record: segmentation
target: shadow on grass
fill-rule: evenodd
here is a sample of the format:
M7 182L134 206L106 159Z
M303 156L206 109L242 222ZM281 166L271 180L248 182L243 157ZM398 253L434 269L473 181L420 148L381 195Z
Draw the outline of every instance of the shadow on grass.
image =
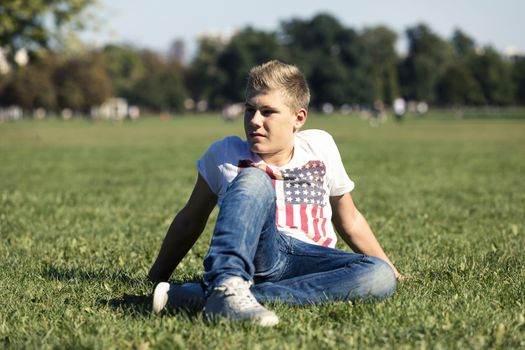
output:
M116 282L135 286L145 283L144 279L132 277L123 272L115 272L102 269L93 270L70 267L59 267L51 265L43 267L42 276L52 280L67 281L77 281L98 283L105 282ZM138 315L147 315L152 314L152 295L138 295L124 294L122 298L106 299L101 299L96 302L101 306L107 306L113 309L122 311L126 313ZM162 313L172 315L181 313L190 318L195 318L200 314L200 310L170 310ZM192 282L198 281L193 279Z
M42 275L50 279L64 281L78 280L83 281L106 281L118 282L126 284L133 284L142 283L143 281L132 277L122 272L114 272L100 269L98 270L91 270L74 268L58 267L51 265L47 265L43 270Z
M116 298L107 300L103 299L97 301L97 303L102 306L107 306L113 309L122 311L129 314L135 314L146 315L152 313L152 299L150 295L134 295L124 294L122 298Z
M102 299L98 301L98 304L102 306L108 306L116 310L122 311L127 314L136 315L154 315L152 308L152 299L151 295L134 295L124 294L122 298L118 298L106 300ZM172 316L180 314L190 319L190 320L200 318L202 317L202 312L199 310L170 310L166 309L160 315Z

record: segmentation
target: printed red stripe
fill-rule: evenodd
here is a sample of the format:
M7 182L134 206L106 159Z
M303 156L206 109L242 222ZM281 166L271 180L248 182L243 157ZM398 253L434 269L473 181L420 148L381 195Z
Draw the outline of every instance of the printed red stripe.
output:
M267 174L271 179L275 179L276 178L272 170L269 166L265 166L265 169L264 169Z
M308 234L308 219L306 211L306 204L301 204L300 207L300 216L301 226L301 230L307 234Z
M323 209L323 207L321 207L320 212L320 216L322 219L321 227L323 235L324 236L326 237L326 224L327 220L324 216Z
M291 228L295 228L294 224L293 205L286 204L286 226Z
M328 247L332 241L332 240L331 238L327 238L323 243L322 245L326 247Z
M318 206L316 205L314 205L312 209L313 226L314 230L314 235L313 239L316 243L321 237L321 236L319 232L319 228L318 226L319 220L317 217L317 212Z

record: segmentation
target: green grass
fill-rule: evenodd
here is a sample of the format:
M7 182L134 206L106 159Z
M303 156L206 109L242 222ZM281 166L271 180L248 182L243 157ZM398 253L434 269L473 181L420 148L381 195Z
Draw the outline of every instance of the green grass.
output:
M135 123L92 123L85 121L26 121L0 124L0 348L256 348L308 348L525 348L525 270L524 266L525 152L525 119L488 120L444 118L410 119L400 125L390 122L375 128L356 118L312 116L309 128L324 128L335 137L348 172L358 185L352 194L397 268L412 278L400 284L394 297L379 303L341 303L308 307L272 305L282 321L275 329L263 329L241 323L208 324L200 314L152 315L149 311L150 285L144 280L171 219L186 201L196 176L195 162L212 141L229 134L242 134L241 122L226 123L217 118L144 119ZM176 282L200 277L216 213L214 212L203 235L172 277Z

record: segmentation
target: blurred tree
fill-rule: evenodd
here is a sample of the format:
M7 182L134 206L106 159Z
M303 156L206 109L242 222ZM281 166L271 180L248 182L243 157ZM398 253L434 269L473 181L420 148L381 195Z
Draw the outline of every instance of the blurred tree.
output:
M345 103L357 103L367 105L372 105L376 99L373 79L370 79L370 64L371 60L362 36L358 35L353 29L345 29L338 35L338 47L341 47L339 56L347 71L347 74L342 84L345 88L345 92L346 96Z
M373 99L373 85L367 77L366 67L367 53L363 40L351 29L344 28L336 18L327 14L320 14L315 16L311 20L293 19L281 23L280 35L281 39L288 51L292 62L296 64L302 70L310 84L312 96L312 105L320 107L323 103L339 104L356 102L363 103L371 103Z
M329 103L337 105L341 105L348 102L349 98L347 81L348 73L347 67L336 57L327 55L316 60L319 64L313 65L308 79L312 88L312 104L315 106L320 107L325 103Z
M109 75L114 85L115 94L120 97L130 98L131 94L131 91L136 83L146 74L146 70L139 54L132 48L127 46L110 44L104 47L102 52Z
M299 54L315 51L321 51L327 53L331 51L337 51L341 49L338 45L339 37L344 28L340 22L334 17L328 14L321 13L316 15L309 20L299 19L295 18L281 23L280 33L283 43L288 46L294 58L298 58Z
M217 60L218 69L223 73L226 78L221 90L223 97L229 102L235 102L244 101L244 93L246 82L246 75L251 68L255 65L260 64L272 59L286 60L286 55L284 50L278 41L275 33L258 31L250 27L247 27L232 37L230 41L221 52Z
M15 53L21 48L25 48L30 51L48 47L52 38L56 32L67 26L71 26L73 30L78 30L84 27L86 20L82 15L87 9L95 4L97 0L2 0L0 3L0 43L7 51L9 59L12 60Z
M182 110L184 100L187 94L184 84L184 75L183 68L178 62L172 62L168 63L156 52L146 50L141 53L141 58L144 66L147 73L135 84L130 94L131 101L156 112L161 111L169 112Z
M453 58L453 51L450 44L435 34L425 24L420 24L414 27L410 28L406 31L409 44L409 51L407 56L400 65L399 72L403 95L410 99L426 101L432 104L436 100L435 96L436 86L440 77L448 66Z
M164 102L163 92L158 83L165 67L165 63L159 54L150 50L143 50L140 54L141 61L146 73L139 79L130 92L132 102L156 111L164 109L168 109Z
M512 71L512 75L516 90L515 91L515 96L516 96L515 100L518 104L525 105L525 56L518 56L515 57Z
M6 73L0 73L0 105L5 105L7 104L5 94L4 96L5 90L5 89L10 80L10 75Z
M468 62L468 66L481 89L485 100L488 104L499 105L507 105L514 103L514 86L512 78L512 71L510 63L504 61L499 53L490 47L486 47L478 54L470 58Z
M458 57L463 57L471 55L475 53L476 45L474 39L470 37L465 33L458 29L456 29L453 34L451 42L455 53Z
M478 82L474 77L470 67L471 60L477 55L475 41L462 31L457 29L454 32L450 42L454 52L453 59L444 70L438 81L436 88L437 102L443 105L455 106L464 105L478 105L487 103Z
M226 78L225 74L218 67L217 61L221 53L224 48L225 44L220 38L208 36L203 36L198 39L198 48L196 56L186 72L186 85L192 98L196 101L202 100L207 101L210 108L221 108L225 101L221 94L220 88L224 85Z
M55 70L59 62L56 55L48 55L43 59L32 63L23 67L17 67L7 76L8 80L4 91L0 99L3 105L18 105L28 112L37 108L44 108L51 111L56 109L57 105L55 89L52 78Z
M478 105L486 103L478 82L473 77L469 70L465 66L462 62L456 62L448 67L438 81L436 89L437 97L437 102L442 105L454 106L469 105Z
M399 96L399 91L397 71L398 59L395 49L395 43L397 39L396 33L383 26L365 29L362 34L363 41L368 54L367 66L370 73L369 76L373 81L374 99L378 99L386 103L391 104L394 99Z
M113 86L110 78L108 74L102 54L93 52L85 55L73 58L67 61L57 69L54 75L54 81L57 91L58 103L61 108L69 108L73 110L85 113L89 112L91 107L100 105L113 95Z
M281 23L279 35L290 56L291 61L297 65L308 78L311 75L314 68L320 64L322 56L333 55L337 56L341 53L342 47L338 42L344 29L340 22L334 17L328 14L319 14L308 20L295 18Z
M184 73L185 75L184 67L178 62L169 62L167 65L161 80L161 85L164 89L165 104L170 111L183 111L184 107L184 101L188 96L187 90L184 83Z
M175 39L170 46L167 57L168 61L172 61L181 64L181 65L185 63L186 55L186 46L184 40L180 39Z

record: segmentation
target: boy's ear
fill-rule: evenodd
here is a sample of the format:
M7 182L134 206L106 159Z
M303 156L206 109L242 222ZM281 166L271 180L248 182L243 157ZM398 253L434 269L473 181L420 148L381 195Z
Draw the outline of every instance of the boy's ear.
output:
M296 131L300 129L305 123L307 119L307 110L303 108L300 108L295 114L294 131Z

